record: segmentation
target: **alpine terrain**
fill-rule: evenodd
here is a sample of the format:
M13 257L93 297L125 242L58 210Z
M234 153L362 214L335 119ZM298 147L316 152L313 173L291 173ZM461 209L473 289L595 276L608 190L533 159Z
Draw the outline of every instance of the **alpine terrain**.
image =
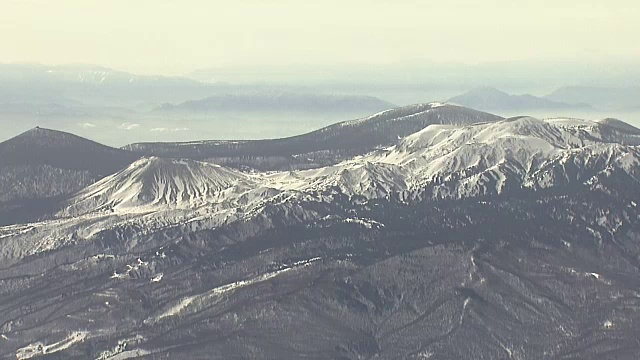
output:
M0 144L0 205L25 210L0 212L0 357L8 359L366 359L638 359L640 345L640 130L616 118L593 121L565 118L539 119L525 116L506 118L442 102L396 108L294 137L271 140L138 143L117 150L53 130L36 129Z

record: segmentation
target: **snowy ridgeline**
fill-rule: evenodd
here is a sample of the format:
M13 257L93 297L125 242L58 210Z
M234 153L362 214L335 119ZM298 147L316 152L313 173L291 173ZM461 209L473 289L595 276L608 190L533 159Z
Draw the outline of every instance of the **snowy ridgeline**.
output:
M302 194L327 194L337 190L348 195L369 198L385 197L404 192L435 198L460 198L500 193L508 187L513 188L540 189L575 182L586 183L615 169L633 175L637 173L639 134L616 124L566 119L541 120L524 117L496 122L463 126L455 125L431 125L420 131L399 140L396 145L345 161L335 165L307 170L246 174L235 170L203 162L146 158L84 190L72 200L63 214L77 215L98 210L123 211L140 210L157 211L169 208L192 209L207 204L229 204L239 208L273 197L298 197ZM564 173L569 165L577 166L576 172Z
M618 120L595 122L571 119L540 119L521 117L498 121L465 125L434 124L401 139L393 146L371 152L334 165L306 170L282 172L244 172L205 162L156 158L144 158L82 190L70 199L54 219L33 225L0 228L0 236L7 239L5 253L14 258L49 250L96 236L105 231L125 224L145 232L177 225L190 226L191 230L213 228L259 216L265 208L278 204L295 204L305 201L330 203L345 195L355 201L388 198L409 201L420 199L460 199L501 194L507 192L530 191L567 186L584 186L591 189L605 189L608 179L622 176L636 184L640 176L640 131ZM15 242L30 243L29 247L10 245ZM302 216L314 216L311 211Z

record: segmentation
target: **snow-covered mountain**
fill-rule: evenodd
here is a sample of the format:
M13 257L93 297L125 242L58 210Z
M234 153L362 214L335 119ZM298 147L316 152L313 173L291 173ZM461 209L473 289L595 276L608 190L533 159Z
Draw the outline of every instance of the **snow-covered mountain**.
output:
M418 131L431 124L469 124L496 121L503 118L498 116L462 107L438 103L430 103L401 107L388 110L360 119L342 122L305 134L281 139L244 141L210 141L179 143L142 143L127 145L124 149L149 156L184 158L196 160L205 160L235 167L248 167L260 170L284 170L304 168L316 168L323 165L329 165L381 148L395 144L398 139Z
M250 181L248 176L242 173L213 164L193 161L153 158L144 158L135 162L128 167L114 174L103 179L81 191L69 200L70 206L66 213L77 215L87 210L92 211L96 209L115 211L123 211L171 208L194 208L215 201L216 195L233 186L250 186Z
M248 220L263 215L266 209L283 204L297 206L303 203L340 204L360 203L377 199L389 199L405 202L465 199L503 195L513 196L545 189L571 190L580 187L608 192L607 183L623 178L628 187L640 186L640 130L618 120L609 119L596 122L564 118L542 120L529 117L520 117L474 123L465 116L471 112L463 108L428 104L424 111L437 113L423 129L395 141L395 145L377 149L335 164L312 169L278 172L244 172L206 162L151 157L138 160L126 168L87 187L64 201L55 217L75 228L86 219L90 220L95 231L84 232L92 236L133 222L151 232L169 227L179 227L187 220L199 228ZM385 113L366 119L339 124L339 128L365 126L380 119ZM457 117L445 118L438 108L461 112ZM322 218L321 212L303 213L307 216ZM46 233L49 226L37 225ZM398 122L411 120L394 117ZM134 219L138 216L144 216L145 221Z
M595 183L597 178L610 176L614 172L621 172L633 179L639 179L638 174L640 134L637 129L616 119L594 122L571 119L553 119L543 120L527 117L518 117L495 122L466 125L451 125L433 124L398 141L396 145L328 167L288 173L271 177L279 179L270 186L307 192L338 192L350 196L363 196L369 198L392 196L405 199L410 198L456 199L562 186L579 186Z
M288 358L294 353L307 358L400 358L493 359L497 358L574 359L615 357L634 360L637 350L640 265L638 241L640 234L640 130L619 120L539 119L528 117L502 118L456 106L434 103L389 111L287 140L225 148L229 156L243 156L258 149L296 155L320 150L333 159L329 165L289 171L242 171L204 161L147 156L60 200L44 219L0 228L0 356L26 358L47 355L80 358L110 359L163 356L170 358ZM202 156L218 146L215 142L157 146L168 151Z
M615 168L633 176L637 171L639 138L636 128L624 133L605 122L587 122L575 120L540 120L528 117L519 117L488 124L478 124L462 127L433 125L402 140L398 145L384 153L376 154L376 161L400 166L408 172L409 192L440 198L462 198L481 195L500 194L505 191L517 191L530 188L545 188L559 185L557 176L552 179L544 175L550 165L577 157L588 159L602 158L604 153L612 154L601 161L586 161L581 165L579 174L565 174L565 176L578 176L566 182L575 185L589 181L589 177Z

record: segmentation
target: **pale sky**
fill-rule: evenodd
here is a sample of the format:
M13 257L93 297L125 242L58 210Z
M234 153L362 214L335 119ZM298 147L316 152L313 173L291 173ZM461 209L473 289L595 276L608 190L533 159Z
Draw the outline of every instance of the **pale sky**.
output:
M199 68L239 65L244 66L284 65L379 64L406 61L417 61L473 63L520 60L563 60L640 61L640 25L640 0L546 0L528 1L506 0L446 0L430 1L408 0L306 0L212 0L0 0L0 62L35 62L47 64L83 63L100 65L138 73L183 74Z

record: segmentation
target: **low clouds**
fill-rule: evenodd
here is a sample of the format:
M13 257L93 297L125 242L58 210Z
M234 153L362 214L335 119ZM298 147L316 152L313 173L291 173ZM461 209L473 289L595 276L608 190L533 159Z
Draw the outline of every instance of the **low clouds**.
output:
M158 127L156 128L152 128L148 130L152 132L162 133L175 132L187 131L191 130L187 127L176 128L168 127ZM118 129L123 130L129 131L138 129L143 126L142 125L135 123L130 123L126 122L128 123L123 123L118 126Z
M176 132L187 131L190 129L188 128L167 128L161 127L163 128L154 128L150 129L150 131L155 132Z
M169 127L157 127L149 129L150 132L166 133L173 132L185 132L191 129L187 127L175 127L177 128ZM117 129L126 131L130 131L138 129L142 127L142 124L136 123L125 122L116 126ZM77 123L78 126L84 129L90 129L98 127L98 125L94 123L87 122L85 123Z
M140 127L140 124L134 123L122 123L118 128L122 130L126 130L128 131L136 129Z

